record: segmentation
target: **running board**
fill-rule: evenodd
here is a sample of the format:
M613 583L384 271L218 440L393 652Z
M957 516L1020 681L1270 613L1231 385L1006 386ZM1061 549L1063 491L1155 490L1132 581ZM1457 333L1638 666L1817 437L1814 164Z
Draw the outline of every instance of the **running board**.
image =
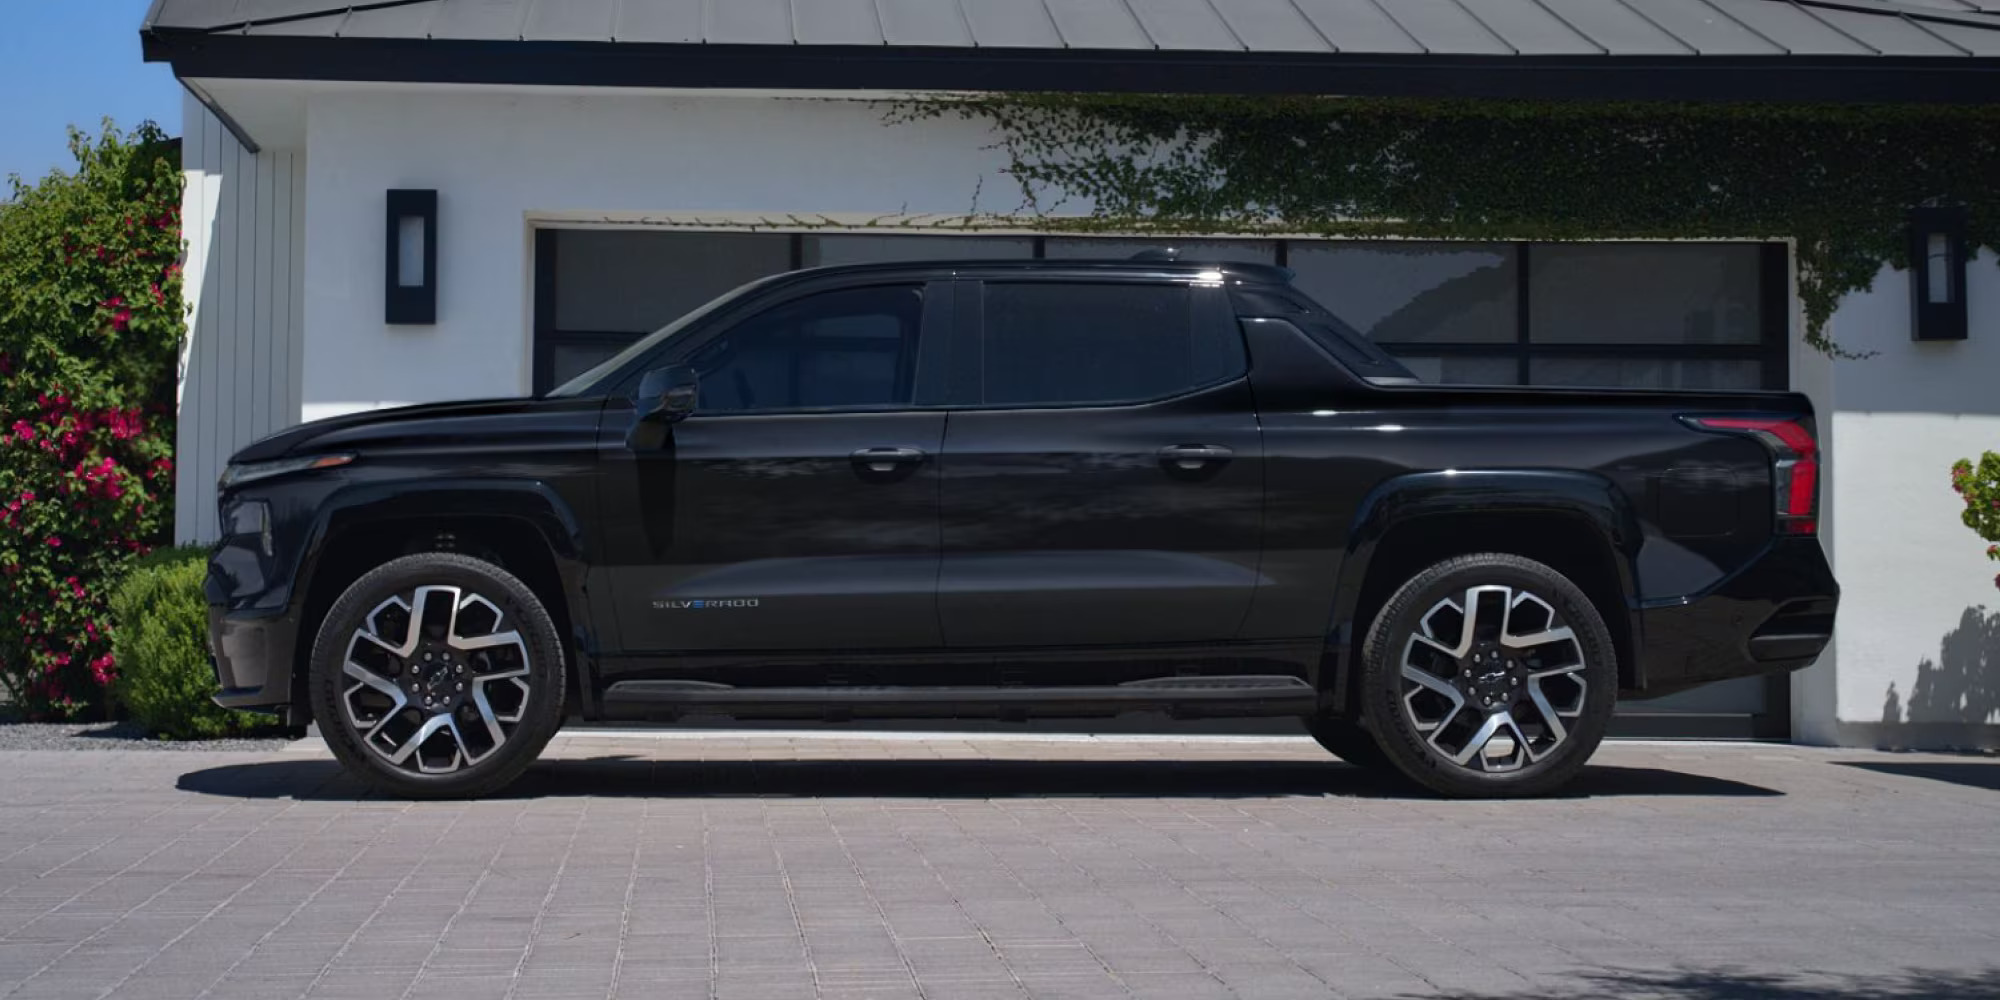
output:
M766 719L1101 717L1130 712L1165 712L1181 718L1225 716L1269 716L1310 714L1315 708L1315 690L1301 678L1282 675L1166 677L1102 686L860 686L755 688L698 681L635 680L613 683L601 696L606 717L671 719L692 713Z

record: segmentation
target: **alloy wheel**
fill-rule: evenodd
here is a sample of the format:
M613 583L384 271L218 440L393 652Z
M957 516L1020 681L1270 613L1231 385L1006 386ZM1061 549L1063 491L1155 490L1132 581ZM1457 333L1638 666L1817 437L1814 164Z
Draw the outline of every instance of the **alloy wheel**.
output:
M342 704L349 724L365 747L395 767L422 774L447 774L479 764L500 748L524 718L531 693L529 647L495 602L458 586L418 586L407 596L396 594L376 606L350 636L343 663Z
M1548 601L1523 587L1488 585L1467 588L1462 594L1440 600L1425 612L1404 646L1401 659L1402 705L1409 722L1433 750L1457 766L1484 772L1512 771L1545 759L1563 745L1584 710L1587 690L1584 652L1574 631Z

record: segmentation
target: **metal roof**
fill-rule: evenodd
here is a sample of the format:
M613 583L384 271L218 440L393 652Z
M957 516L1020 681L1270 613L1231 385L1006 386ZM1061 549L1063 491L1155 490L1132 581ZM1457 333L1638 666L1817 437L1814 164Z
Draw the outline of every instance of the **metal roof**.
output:
M155 0L142 29L148 59L172 62L182 76L825 89L1210 91L1815 100L2000 100L2000 0L383 0L360 4L317 0ZM1844 80L1811 76L1841 67L1872 71ZM1592 74L1616 78L1608 87L1579 82ZM1724 71L1748 71L1732 80L1709 79Z
M267 36L732 45L861 46L1504 55L1776 55L1829 52L1915 56L1991 54L2000 47L2000 0L1306 0L386 0L374 3L331 3L324 0L159 0L145 22L147 31L186 30Z

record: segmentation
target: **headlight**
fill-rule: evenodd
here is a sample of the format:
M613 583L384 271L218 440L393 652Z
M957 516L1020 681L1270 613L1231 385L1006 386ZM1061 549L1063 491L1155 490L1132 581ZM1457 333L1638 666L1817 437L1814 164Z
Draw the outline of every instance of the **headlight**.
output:
M337 467L351 463L357 457L349 452L253 463L229 465L219 479L218 488L224 490L246 483L296 472Z

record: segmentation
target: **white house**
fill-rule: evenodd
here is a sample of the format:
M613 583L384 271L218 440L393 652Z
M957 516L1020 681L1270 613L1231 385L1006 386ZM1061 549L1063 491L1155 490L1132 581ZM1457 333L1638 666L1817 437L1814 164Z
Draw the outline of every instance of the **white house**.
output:
M937 236L924 221L1008 208L1014 188L987 125L953 117L889 125L881 100L921 92L1043 90L1990 103L2000 99L2000 0L415 0L354 4L318 0L156 0L142 28L148 59L170 63L187 88L184 144L192 331L181 400L177 535L192 541L214 536L213 482L233 449L288 424L361 408L543 390L720 291L768 272L823 263L912 257L1130 254L1133 242L1064 236L1025 214L974 235ZM1946 482L1950 461L2000 444L2000 262L1987 253L1964 268L1970 337L1950 342L1913 342L1910 277L1890 270L1838 308L1831 334L1870 359L1838 362L1803 346L1792 246L1770 241L1407 244L1265 238L1214 243L1212 252L1286 263L1302 285L1431 378L1465 381L1799 389L1814 398L1831 458L1822 536L1846 591L1836 644L1814 668L1790 678L1737 682L1625 708L1624 732L1783 737L1829 745L2000 745L2000 592ZM390 191L436 192L428 235L422 195L402 223L390 218ZM427 288L412 313L387 321L400 289ZM1431 318L1413 328L1403 310L1422 294Z

